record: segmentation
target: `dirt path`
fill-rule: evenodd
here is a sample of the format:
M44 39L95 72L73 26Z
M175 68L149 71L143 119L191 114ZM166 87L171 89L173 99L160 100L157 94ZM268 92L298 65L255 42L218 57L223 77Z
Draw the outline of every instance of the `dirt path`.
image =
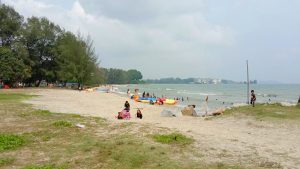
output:
M300 124L287 124L283 123L277 124L269 122L259 121L247 118L243 119L238 119L231 117L209 120L199 117L176 117L172 118L164 117L160 117L160 113L164 107L154 106L134 102L131 100L111 93L89 92L81 92L69 90L53 90L49 89L45 90L38 90L34 91L35 94L42 95L25 102L32 104L35 108L46 109L56 112L69 113L73 113L90 116L97 116L105 118L109 120L113 123L125 122L116 120L114 116L123 108L123 104L127 99L130 103L132 108L143 108L144 120L134 118L129 121L134 122L154 125L158 127L165 127L177 130L193 137L196 141L194 154L198 154L201 159L208 161L224 161L228 162L239 163L245 166L257 166L273 168L300 168L300 150L299 146L300 140Z

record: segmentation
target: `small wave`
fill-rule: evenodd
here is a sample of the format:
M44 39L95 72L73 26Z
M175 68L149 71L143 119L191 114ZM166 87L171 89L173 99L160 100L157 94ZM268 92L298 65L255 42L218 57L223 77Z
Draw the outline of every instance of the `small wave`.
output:
M266 97L277 97L277 95L275 94L263 94L259 93L256 95Z
M124 92L116 91L115 93L121 94L122 95L126 95L128 93Z
M231 106L234 107L240 107L247 106L249 104L245 103L235 103Z
M168 91L174 90L175 89L168 88L164 89Z
M215 96L218 94L212 93L207 93L193 92L183 92L179 91L176 93L181 94L195 95L208 96Z
M286 102L281 102L279 103L283 106L288 106L286 107L292 106L296 106L297 104L296 103Z

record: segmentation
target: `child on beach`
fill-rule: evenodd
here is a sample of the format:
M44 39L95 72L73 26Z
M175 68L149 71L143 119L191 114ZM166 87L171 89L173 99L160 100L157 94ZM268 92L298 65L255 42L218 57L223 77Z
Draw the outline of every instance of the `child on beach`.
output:
M143 116L140 109L138 109L137 112L136 117L142 119Z
M255 107L256 95L255 97L254 90L251 90L251 102L249 103L251 103L253 107Z
M118 119L123 119L123 113L122 112L118 112L117 120Z

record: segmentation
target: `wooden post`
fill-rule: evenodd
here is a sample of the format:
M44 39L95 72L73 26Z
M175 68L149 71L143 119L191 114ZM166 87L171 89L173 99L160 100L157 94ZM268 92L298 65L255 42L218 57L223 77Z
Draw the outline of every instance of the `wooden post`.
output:
M250 104L249 98L250 100L249 91L249 87L250 89L249 84L250 86L249 77L249 73L248 60L246 61L247 69L247 104Z

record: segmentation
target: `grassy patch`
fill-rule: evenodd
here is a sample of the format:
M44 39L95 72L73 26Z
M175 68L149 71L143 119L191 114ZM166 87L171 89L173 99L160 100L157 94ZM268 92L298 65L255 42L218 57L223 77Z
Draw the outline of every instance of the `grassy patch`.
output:
M168 144L176 144L185 145L193 143L193 139L187 137L179 133L173 133L169 134L157 134L153 136L154 140L161 143Z
M5 158L0 158L0 167L3 166L5 166L13 163L16 159L11 157L3 157Z
M50 111L46 110L42 110L38 109L40 110L36 110L32 112L34 115L46 116L50 116L52 113Z
M25 144L25 138L23 136L10 134L0 134L0 152L2 151L15 149Z
M70 115L74 118L81 118L84 117L78 114L72 114Z
M67 169L68 167L64 165L58 166L57 166L53 164L50 164L46 165L29 165L23 168L24 169Z
M70 121L60 120L53 123L53 125L57 127L71 127L73 125Z
M244 106L230 109L225 111L225 115L232 115L236 116L243 115L252 116L258 119L267 119L294 120L300 120L300 106L283 106L280 104L258 104L254 107L250 106Z
M21 93L0 93L0 101L18 101L26 99L33 97L33 95L29 95Z

